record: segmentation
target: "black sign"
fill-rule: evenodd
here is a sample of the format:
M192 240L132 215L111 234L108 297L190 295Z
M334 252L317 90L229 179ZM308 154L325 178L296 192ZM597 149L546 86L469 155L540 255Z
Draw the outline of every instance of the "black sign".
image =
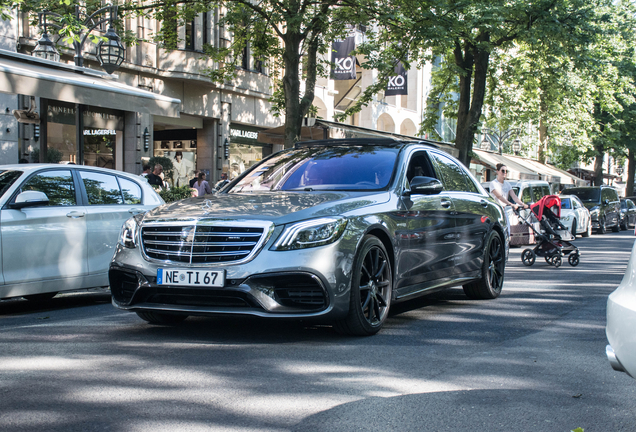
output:
M352 31L349 37L343 40L337 40L332 43L332 62L331 79L338 80L349 80L356 79L356 57L349 54L355 50L355 32Z
M406 95L408 94L407 72L404 68L403 64L400 61L395 68L395 75L389 77L389 79L385 93L385 96Z

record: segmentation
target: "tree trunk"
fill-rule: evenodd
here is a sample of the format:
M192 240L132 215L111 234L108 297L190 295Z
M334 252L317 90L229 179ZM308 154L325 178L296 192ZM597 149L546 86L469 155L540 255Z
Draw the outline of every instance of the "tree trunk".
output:
M634 149L628 147L628 159L627 174L627 178L626 191L625 196L634 196L634 175L636 171L636 167L635 165L636 155Z
M545 93L541 90L540 103L540 111L539 134L539 141L538 154L537 156L539 163L545 164L548 146L547 125L545 120L548 116L547 109L547 105L545 101Z
M459 151L458 159L466 166L470 165L475 133L480 120L486 89L486 83L489 61L489 52L477 47L469 46L464 50L463 60L458 46L455 50L455 63L465 71L466 75L460 77L460 96L457 125L456 146ZM488 41L490 35L486 34L479 38L483 41ZM471 78L473 78L472 102L471 100Z
M599 186L603 184L603 168L604 150L604 146L601 144L596 144L594 147L597 155L595 159L594 170L595 175L594 182L594 186Z
M304 115L300 108L300 60L301 62L300 50L301 40L300 35L288 33L286 37L283 41L285 47L283 56L285 68L283 83L285 102L284 146L287 148L293 147L296 142L300 140L302 123L302 119Z

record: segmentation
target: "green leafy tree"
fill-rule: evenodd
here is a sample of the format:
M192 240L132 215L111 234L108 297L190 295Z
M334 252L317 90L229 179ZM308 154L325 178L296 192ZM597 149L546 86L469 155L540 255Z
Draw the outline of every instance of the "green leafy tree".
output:
M454 0L387 0L385 10L392 12L383 14L379 6L367 13L377 15L380 28L378 37L365 48L369 66L383 71L395 63L395 57L403 53L402 60L408 55L411 62L437 62L439 66L434 73L433 86L428 99L429 108L424 124L428 129L437 122L438 108L442 106L447 118L456 118L457 124L455 143L459 152L459 158L466 164L470 162L474 138L480 126L487 89L487 79L493 67L491 62L494 53L515 50L515 44L526 43L530 46L550 46L553 51L559 49L574 56L578 47L589 45L603 31L599 24L603 20L602 7L610 4L609 0L541 0L534 2L519 0L458 1ZM376 86L368 88L358 106L367 102L387 83L379 82ZM458 93L457 99L449 96L449 90Z

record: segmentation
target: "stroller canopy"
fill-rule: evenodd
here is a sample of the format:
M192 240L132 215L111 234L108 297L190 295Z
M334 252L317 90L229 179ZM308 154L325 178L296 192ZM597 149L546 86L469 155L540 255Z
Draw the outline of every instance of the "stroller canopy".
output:
M547 195L542 198L536 203L531 205L531 209L540 221L541 220L546 208L551 210L554 215L558 218L560 218L561 202L560 198L555 195Z

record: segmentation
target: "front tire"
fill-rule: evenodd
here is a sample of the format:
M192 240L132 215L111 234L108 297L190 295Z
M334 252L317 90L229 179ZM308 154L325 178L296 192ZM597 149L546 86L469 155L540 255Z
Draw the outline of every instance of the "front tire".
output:
M387 252L382 242L376 237L367 234L363 239L355 259L352 274L349 313L344 320L335 323L335 327L338 332L345 334L359 336L369 336L377 333L382 327L388 315L392 293L392 271Z
M500 294L503 286L505 266L505 251L503 243L499 234L493 230L490 233L485 244L482 271L482 275L480 279L463 286L463 290L468 297L472 299L492 299L497 298Z
M572 226L572 230L571 233L574 238L575 239L576 239L577 231L577 220L575 219L574 218Z
M598 234L605 234L606 232L606 222L604 218L603 218L599 220L599 223Z
M185 320L189 316L185 315L175 314L150 311L136 311L137 315L142 319L146 321L151 324L168 325L172 325L177 324Z
M592 220L588 221L588 225L587 229L582 235L582 237L590 237L590 236L592 232L592 226L591 221Z

